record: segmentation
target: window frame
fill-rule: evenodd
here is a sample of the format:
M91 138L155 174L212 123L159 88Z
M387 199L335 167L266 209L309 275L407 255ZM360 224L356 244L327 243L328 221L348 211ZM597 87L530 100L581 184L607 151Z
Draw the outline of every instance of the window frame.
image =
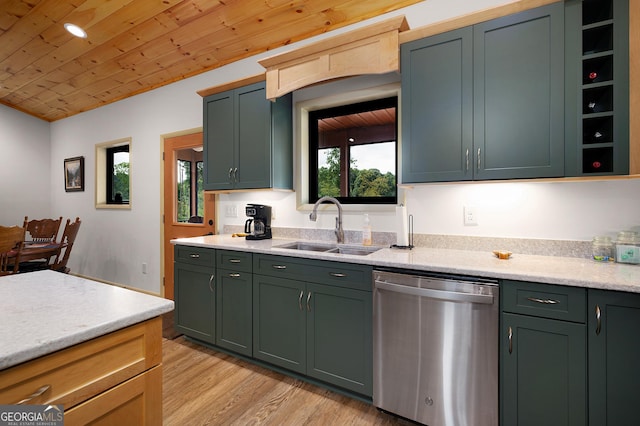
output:
M133 164L132 157L132 139L129 137L101 143L95 145L95 209L131 210L132 200L132 168ZM128 203L120 203L116 204L107 202L107 150L115 147L124 146L128 146L129 158L129 198Z
M307 160L308 168L308 184L307 189L309 202L313 203L319 199L318 188L318 149L323 148L339 148L341 155L341 172L347 175L341 178L341 193L346 190L347 196L341 195L336 197L342 204L381 205L394 205L398 204L399 160L400 151L399 136L399 94L395 93L388 96L382 96L372 99L360 100L356 99L333 106L308 111L308 156ZM374 143L393 142L395 146L395 159L394 170L396 191L394 196L378 197L349 197L349 175L351 168L351 146L376 144ZM320 147L318 124L318 120L326 118L382 109L395 107L395 136L394 140L371 142L352 144L345 142L336 147L331 146L325 147ZM346 160L342 159L345 154Z

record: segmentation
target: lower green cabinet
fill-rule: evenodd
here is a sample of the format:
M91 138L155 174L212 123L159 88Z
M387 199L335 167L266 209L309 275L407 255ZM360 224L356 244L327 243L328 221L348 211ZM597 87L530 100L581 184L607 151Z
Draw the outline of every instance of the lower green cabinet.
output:
M208 343L215 343L215 290L214 286L215 266L212 249L206 249L176 246L175 251L174 275L175 323L175 329L183 334Z
M586 348L585 304L587 292L582 288L503 280L501 290L502 300L500 358L500 402L501 424L507 426L535 426L544 425L585 426L587 417Z
M216 345L223 348L248 356L252 355L252 273L221 269L216 270Z
M628 426L640 424L640 353L640 295L613 291L588 290L588 370L589 396L589 424L593 426Z
M586 418L586 344L585 325L556 320L504 313L502 325L502 336L507 336L507 342L503 344L501 355L502 424L524 426L557 425L567 425L584 426Z
M301 374L306 374L305 344L306 340L306 313L305 286L296 280L286 279L268 276L254 275L253 283L254 287L253 298L254 315L253 320L253 333L254 357L256 358Z
M307 284L307 296L309 301L307 307L307 375L315 378L368 396L372 396L372 293L363 291L317 284Z
M368 396L372 396L372 296L370 292L268 276L255 275L254 283L254 357L301 374Z

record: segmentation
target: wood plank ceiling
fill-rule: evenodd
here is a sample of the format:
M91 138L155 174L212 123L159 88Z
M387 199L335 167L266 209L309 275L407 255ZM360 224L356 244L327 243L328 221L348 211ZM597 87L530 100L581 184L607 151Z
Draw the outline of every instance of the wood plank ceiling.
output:
M102 0L0 0L0 103L49 121L54 121L105 105L224 65L241 59L416 3L422 0ZM66 22L77 24L86 30L88 37L82 40L67 33L63 27Z

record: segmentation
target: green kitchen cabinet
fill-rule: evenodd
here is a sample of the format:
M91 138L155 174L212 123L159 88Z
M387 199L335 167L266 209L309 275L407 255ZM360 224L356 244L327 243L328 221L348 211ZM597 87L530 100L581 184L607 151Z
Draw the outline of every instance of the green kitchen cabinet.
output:
M252 254L243 252L223 250L216 250L216 257L216 304L216 337L215 342L217 346L248 356L252 356L252 275Z
M174 273L175 329L187 336L209 343L215 343L215 290L214 286L215 272L215 249L192 247L176 245L174 249Z
M588 363L589 399L589 424L595 426L630 426L639 424L640 390L640 295L613 291L595 290L588 291L588 347L589 359Z
M292 94L285 95L272 102L266 98L265 82L259 82L250 85L211 95L204 98L204 135L204 190L260 189L269 188L291 189L293 177L293 152Z
M372 320L371 266L367 266L267 255L255 255L254 263L254 357L312 378L370 397L372 393Z
M504 280L501 288L502 300L500 362L500 408L502 425L517 426L561 425L572 426L586 425L587 415L587 341L585 321L586 289Z
M565 120L567 176L625 175L629 173L630 144L629 87L629 24L630 8L628 0L569 0L565 3L566 77L565 98L570 101L566 102Z
M547 177L564 176L564 8L562 3L556 3L401 45L403 157L403 183Z

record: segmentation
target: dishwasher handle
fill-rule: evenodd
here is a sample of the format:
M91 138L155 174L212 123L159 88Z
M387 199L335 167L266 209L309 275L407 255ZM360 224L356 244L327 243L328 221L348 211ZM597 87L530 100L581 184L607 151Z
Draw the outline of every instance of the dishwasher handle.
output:
M382 290L386 290L410 295L419 296L448 301L463 302L487 304L493 304L494 299L493 295L485 294L475 294L441 290L426 288L419 288L389 283L383 281L375 280L375 287Z

